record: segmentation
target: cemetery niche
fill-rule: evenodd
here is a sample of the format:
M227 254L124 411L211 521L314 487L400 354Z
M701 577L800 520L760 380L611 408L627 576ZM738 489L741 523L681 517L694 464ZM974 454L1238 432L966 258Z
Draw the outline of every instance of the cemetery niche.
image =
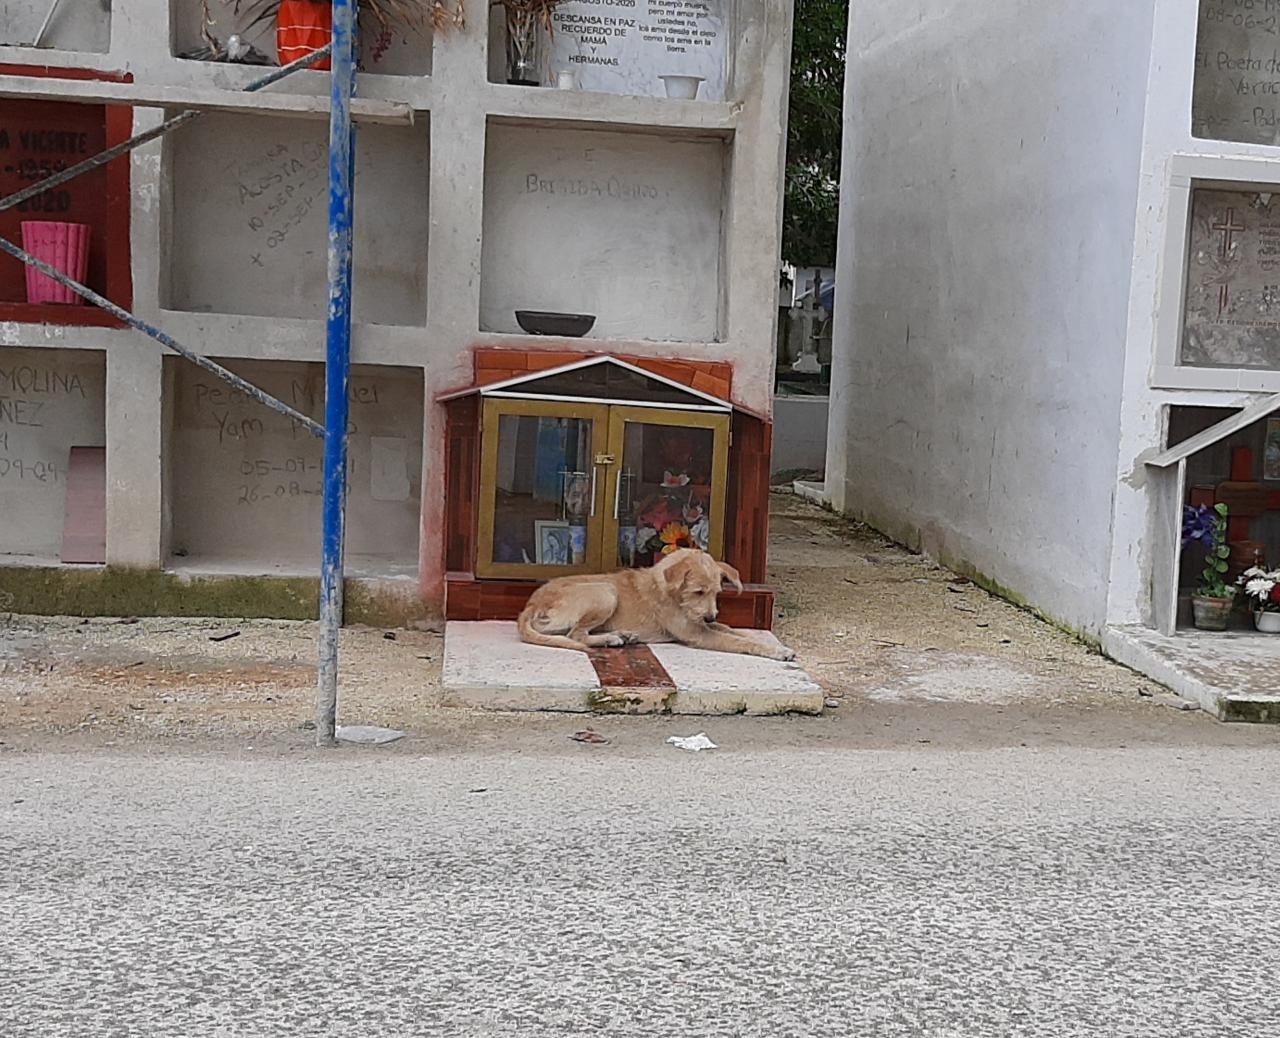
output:
M727 0L555 0L529 3L514 0L499 3L505 16L493 19L490 51L502 65L491 66L491 79L527 87L539 85L631 96L667 97L685 100L725 101L729 74L729 40L734 35L732 9Z
M1280 5L1269 3L1242 3L1238 0L1200 0L1192 104L1192 134L1198 138L1267 145L1280 145Z

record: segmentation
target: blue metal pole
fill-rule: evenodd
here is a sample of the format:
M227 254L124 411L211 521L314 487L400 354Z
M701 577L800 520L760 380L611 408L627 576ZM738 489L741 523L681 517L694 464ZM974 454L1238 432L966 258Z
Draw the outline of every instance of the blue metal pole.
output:
M319 747L335 743L338 663L338 639L343 613L343 551L346 485L351 312L352 208L354 160L354 140L349 101L354 92L355 63L354 44L356 0L332 0L332 58L329 181L328 288L321 587L320 591L319 670L316 710L316 736Z

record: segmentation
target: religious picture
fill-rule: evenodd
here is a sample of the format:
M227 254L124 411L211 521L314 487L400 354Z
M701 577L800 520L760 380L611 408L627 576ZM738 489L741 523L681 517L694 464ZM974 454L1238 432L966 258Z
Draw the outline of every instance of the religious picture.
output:
M1194 366L1280 370L1280 192L1199 189L1193 192L1181 364Z
M1280 481L1280 418L1272 418L1267 421L1263 461L1263 478L1267 480Z
M573 556L570 527L567 522L554 520L539 520L534 523L536 535L536 561L537 565L558 566L566 566L572 564Z

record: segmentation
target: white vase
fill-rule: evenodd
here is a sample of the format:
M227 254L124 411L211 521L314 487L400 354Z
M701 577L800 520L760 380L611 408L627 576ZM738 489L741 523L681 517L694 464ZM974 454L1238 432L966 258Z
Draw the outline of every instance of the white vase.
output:
M1280 633L1280 612L1268 611L1255 611L1254 616L1255 627L1258 631L1268 633Z

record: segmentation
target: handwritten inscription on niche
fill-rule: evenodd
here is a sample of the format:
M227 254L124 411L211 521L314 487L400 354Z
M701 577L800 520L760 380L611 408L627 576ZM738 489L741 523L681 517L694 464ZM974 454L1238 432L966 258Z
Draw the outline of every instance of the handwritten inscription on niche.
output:
M0 483L57 484L65 480L67 459L50 455L38 445L41 441L39 431L52 424L51 419L60 401L70 398L74 401L88 399L80 374L36 366L0 364Z
M323 464L321 442L296 421L270 411L244 393L223 384L198 380L191 387L191 400L194 405L196 434L211 438L221 450L230 452L221 475L228 481L234 503L241 506L270 507L301 498L322 498ZM352 437L360 434L358 419L368 407L381 405L386 392L379 382L363 379L350 382L347 396L353 413L347 429ZM323 400L323 385L316 380L291 379L288 390L279 395L292 406L306 413L316 413ZM354 479L360 470L354 454L348 456L348 479Z
M326 146L317 141L309 141L299 145L276 143L254 158L227 164L223 171L235 178L236 199L240 215L252 236L253 245L249 253L249 260L254 267L264 267L268 259L309 219L327 196Z
M553 12L552 61L553 69L575 71L581 88L613 93L659 96L665 93L660 75L689 75L703 78L700 99L723 100L726 51L723 0L567 0Z
M1200 0L1192 110L1192 131L1196 137L1272 145L1280 143L1280 0Z

